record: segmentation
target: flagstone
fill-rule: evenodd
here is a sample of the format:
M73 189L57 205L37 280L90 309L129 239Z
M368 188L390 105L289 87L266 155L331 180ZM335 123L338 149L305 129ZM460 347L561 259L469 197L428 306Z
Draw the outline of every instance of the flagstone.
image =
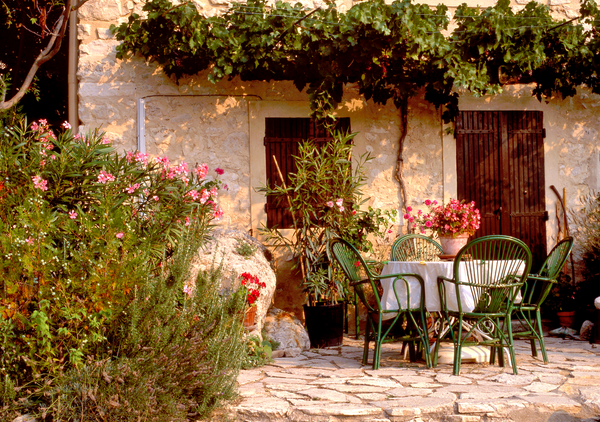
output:
M542 382L533 382L528 386L522 387L526 390L530 392L540 393L541 392L549 392L553 390L556 390L559 386L555 384L553 384Z
M460 384L472 384L473 382L472 380L466 377L462 376L457 376L446 374L436 374L435 379L436 382L442 383L455 384L453 385Z
M424 383L433 382L434 378L433 377L417 376L393 376L390 378L397 381L400 383L405 384L420 383Z
M398 397L421 396L426 396L432 393L434 391L430 389L418 389L403 387L400 387L388 390L387 393L391 396Z
M433 414L447 414L452 412L454 405L453 401L449 399L433 397L408 397L404 398L382 402L373 402L370 404L381 406L385 411L388 416L413 416Z
M567 397L556 394L552 395L548 394L531 394L533 395L523 396L522 399L534 405L539 408L543 407L552 411L559 410L564 410L570 413L576 413L581 409L581 404Z
M308 415L312 415L317 416L321 415L326 416L357 416L361 417L363 416L378 415L382 413L381 408L365 404L349 404L331 403L326 406L316 404L312 405L300 406L297 409Z
M349 384L370 385L384 387L398 387L402 385L397 382L390 379L379 378L367 377L362 377L360 378L350 379L346 382Z
M325 400L335 402L362 403L361 400L356 397L336 391L328 389L318 388L309 389L300 391L298 393L304 395L316 400Z

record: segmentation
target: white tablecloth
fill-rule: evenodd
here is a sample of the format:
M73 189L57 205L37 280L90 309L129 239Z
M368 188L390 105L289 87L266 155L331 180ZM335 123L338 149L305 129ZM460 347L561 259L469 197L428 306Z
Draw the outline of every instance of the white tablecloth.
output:
M430 262L418 262L390 261L384 267L381 274L384 275L402 273L414 273L419 275L424 279L425 291L425 302L426 310L430 312L442 311L437 283L437 276L453 277L454 261ZM382 304L383 309L398 309L398 303L392 287L393 278L381 279L383 289ZM410 286L411 296L411 308L419 308L420 300L420 285L416 277L407 277ZM468 287L460 285L461 300L463 311L470 311L474 309L475 304ZM455 285L450 283L446 283L447 305L450 310L458 310ZM401 305L405 310L407 303L406 286L400 279L397 283L397 290ZM493 271L499 261L487 261L482 264L486 270ZM460 263L459 277L464 280L464 271L465 263ZM523 261L518 268L519 275L525 269ZM520 301L518 296L516 302Z

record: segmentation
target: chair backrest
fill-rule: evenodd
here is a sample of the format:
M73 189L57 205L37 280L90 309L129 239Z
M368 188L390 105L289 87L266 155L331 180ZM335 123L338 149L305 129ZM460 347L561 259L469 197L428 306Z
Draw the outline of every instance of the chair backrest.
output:
M357 251L355 247L348 242L340 238L331 241L329 245L331 253L340 266L345 275L348 280L349 284L353 286L362 303L370 311L376 311L381 309L381 302L379 293L376 285L373 279L373 275L362 255ZM375 303L371 303L367 297L366 285L372 287ZM354 284L364 280L369 280L366 283Z
M474 302L474 312L486 313L497 312L501 309L512 307L518 292L527 278L531 268L532 256L530 249L524 242L514 237L501 235L491 235L478 238L470 242L459 251L454 262L454 279L460 281L456 288L460 307L459 283L471 291Z
M391 253L391 261L439 261L440 259L438 255L443 253L441 245L431 238L420 234L407 234L397 239L392 246Z
M548 255L537 274L533 274L537 278L530 278L527 283L527 287L524 293L524 303L528 305L534 305L539 308L548 296L556 281L560 272L565 264L572 249L574 241L573 237L566 237L555 245Z
M566 237L556 244L547 257L537 275L552 279L556 279L565 264L572 249L574 241L573 237Z

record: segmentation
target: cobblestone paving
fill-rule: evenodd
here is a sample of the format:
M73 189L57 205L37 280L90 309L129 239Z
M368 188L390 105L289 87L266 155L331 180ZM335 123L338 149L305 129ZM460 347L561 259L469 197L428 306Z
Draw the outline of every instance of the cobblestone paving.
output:
M255 369L242 371L238 379L241 399L228 411L233 421L363 421L367 422L424 421L471 422L538 422L598 421L600 414L600 345L578 341L548 338L547 347L550 363L544 366L542 359L532 357L529 343L517 340L516 347L519 375L513 375L511 367L502 368L496 365L463 363L460 376L453 376L451 364L439 364L437 368L427 369L423 363L411 363L400 354L401 345L390 343L383 346L381 368L375 371L361 364L362 354L362 342L345 336L343 346L325 349L312 349L295 358L277 358L269 365Z

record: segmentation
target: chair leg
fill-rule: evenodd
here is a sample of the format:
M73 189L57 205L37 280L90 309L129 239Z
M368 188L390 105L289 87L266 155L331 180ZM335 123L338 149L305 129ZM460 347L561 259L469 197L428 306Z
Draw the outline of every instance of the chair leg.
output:
M359 304L358 295L355 291L354 296L354 300L355 320L355 338L359 340L360 328L360 323Z
M422 309L420 311L421 325L421 329L415 324L418 332L421 339L421 344L423 348L423 353L426 363L427 369L432 367L431 357L429 347L429 335L427 325L427 321L424 313Z
M454 354L453 375L460 376L461 359L462 349L462 317L459 317L458 322L458 327L457 325L458 332L456 337L454 340Z
M374 348L373 366L373 370L379 369L381 353L381 344L383 340L383 336L381 335L382 327L382 318L379 314L378 320L378 324L376 333L373 333L375 338L374 339Z
M509 348L509 351L514 375L518 375L518 373L516 359L514 348L514 345L512 333L512 327L510 323L507 326L508 332L508 336L507 340ZM508 319L511 316L507 316Z
M367 314L367 321L365 331L364 349L363 354L363 359L362 364L367 366L368 360L369 347L371 332L370 334L371 328L371 318L370 314Z
M548 362L548 358L547 353L545 347L544 337L543 332L541 320L541 314L539 310L540 309L536 310L536 320L537 326L534 328L537 328L538 338L539 343L544 363L545 364L549 363Z

